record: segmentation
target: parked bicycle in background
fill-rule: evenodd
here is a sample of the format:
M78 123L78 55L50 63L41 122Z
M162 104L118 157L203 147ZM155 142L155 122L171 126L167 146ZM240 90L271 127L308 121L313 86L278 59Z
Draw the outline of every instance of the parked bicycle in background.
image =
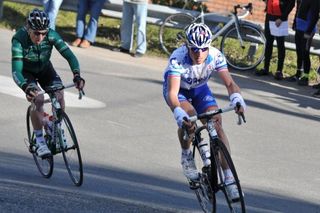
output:
M213 36L212 46L219 46L220 42L220 50L226 57L228 65L237 70L249 70L254 68L259 65L264 58L265 44L265 37L263 32L261 26L247 21L241 20L246 17L252 12L253 8L251 3L242 6L238 5L234 5L234 11L230 13L228 17L217 14L212 12L208 13L204 13L202 3L208 0L192 0L200 3L201 13L195 16L187 12L174 14L166 18L160 28L159 37L160 44L163 50L169 55L178 47L185 42L184 32L187 26L193 23L198 22L205 23L211 29ZM241 14L237 13L240 8L244 12ZM189 2L185 0L185 4Z

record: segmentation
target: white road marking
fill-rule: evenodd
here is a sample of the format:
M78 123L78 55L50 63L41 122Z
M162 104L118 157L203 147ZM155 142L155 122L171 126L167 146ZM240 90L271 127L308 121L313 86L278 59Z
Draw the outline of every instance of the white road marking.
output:
M81 100L78 99L78 94L73 93L65 91L65 99L66 105L67 107L84 108L102 108L106 107L106 104L97 100L83 96ZM23 91L19 88L17 86L14 82L12 78L5 76L1 76L0 74L0 93L2 93L20 98L25 99L25 95Z

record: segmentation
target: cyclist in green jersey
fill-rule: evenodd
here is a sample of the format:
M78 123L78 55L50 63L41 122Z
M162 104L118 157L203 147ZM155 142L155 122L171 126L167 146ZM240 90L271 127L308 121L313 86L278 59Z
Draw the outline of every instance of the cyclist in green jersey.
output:
M44 100L44 95L37 95L40 90L39 84L44 89L49 86L63 83L53 67L50 59L53 47L54 46L58 51L68 62L74 77L73 80L77 89L82 90L85 84L85 80L80 75L79 63L76 57L57 32L49 28L49 17L43 10L35 9L30 12L27 18L26 25L17 31L12 40L12 74L15 82L26 94L27 101L33 101L36 107L31 113L31 117L32 123L36 137L37 151L38 156L43 157L50 156L51 153L45 142L43 134L43 116L44 112L43 108ZM64 100L63 91L59 91L57 95L63 110L65 105Z

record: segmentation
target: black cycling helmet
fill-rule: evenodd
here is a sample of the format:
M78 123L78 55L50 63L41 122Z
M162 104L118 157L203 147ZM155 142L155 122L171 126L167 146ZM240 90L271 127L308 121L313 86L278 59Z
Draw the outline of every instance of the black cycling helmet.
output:
M37 9L33 9L29 14L27 20L28 26L33 30L48 30L50 21L48 15L43 11L36 8Z

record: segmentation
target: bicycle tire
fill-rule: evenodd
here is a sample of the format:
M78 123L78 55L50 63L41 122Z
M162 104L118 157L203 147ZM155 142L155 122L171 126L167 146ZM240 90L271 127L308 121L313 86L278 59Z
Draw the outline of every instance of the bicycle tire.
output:
M245 23L240 23L239 28L240 35L243 41L243 45L238 38L238 34L235 26L229 29L223 36L220 47L221 52L225 55L228 65L237 70L250 70L255 68L262 62L264 58L265 46L266 40L264 34L260 30L253 26Z
M71 179L73 183L77 186L81 186L83 182L83 168L81 155L79 146L77 138L74 129L70 120L67 114L63 111L62 110L60 114L61 124L61 128L58 129L58 132L61 151L62 153L66 168ZM67 139L66 140L66 147L63 146L64 142L63 143L63 138ZM61 133L63 129L64 133ZM61 135L64 134L64 137Z
M188 14L184 13L179 13L168 16L162 24L160 28L159 35L159 40L161 47L165 53L169 55L177 48L181 46L185 41L185 35L184 31L186 27L192 23L195 19L194 17Z
M46 178L50 178L52 176L54 163L53 158L53 156L52 156L45 158L41 158L37 156L35 149L35 137L32 126L31 121L31 106L29 106L27 110L26 119L27 132L28 136L29 147L29 151L30 151L32 155L39 172L40 172L41 175Z
M200 131L207 129L203 126L196 131L198 132L195 137L193 145L194 145L193 150L193 157L194 159L199 172L199 180L194 183L194 187L193 191L195 192L197 199L202 210L206 213L211 213L216 211L216 198L215 193L212 188L211 179L211 170L210 166L208 167L203 167L203 162L197 144L202 140Z
M219 139L215 139L215 140L212 144L211 149L212 159L212 163L214 162L215 165L217 169L215 172L212 169L212 176L216 175L218 182L217 180L217 185L213 186L212 187L223 192L224 195L227 203L230 210L230 212L238 212L245 213L246 211L243 193L242 194L242 189L240 183L236 170L231 157L226 147L223 142ZM230 200L227 194L226 187L224 183L223 173L221 165L221 158L222 156L225 160L233 175L235 180L234 184L237 186L239 194L239 199L235 201Z

